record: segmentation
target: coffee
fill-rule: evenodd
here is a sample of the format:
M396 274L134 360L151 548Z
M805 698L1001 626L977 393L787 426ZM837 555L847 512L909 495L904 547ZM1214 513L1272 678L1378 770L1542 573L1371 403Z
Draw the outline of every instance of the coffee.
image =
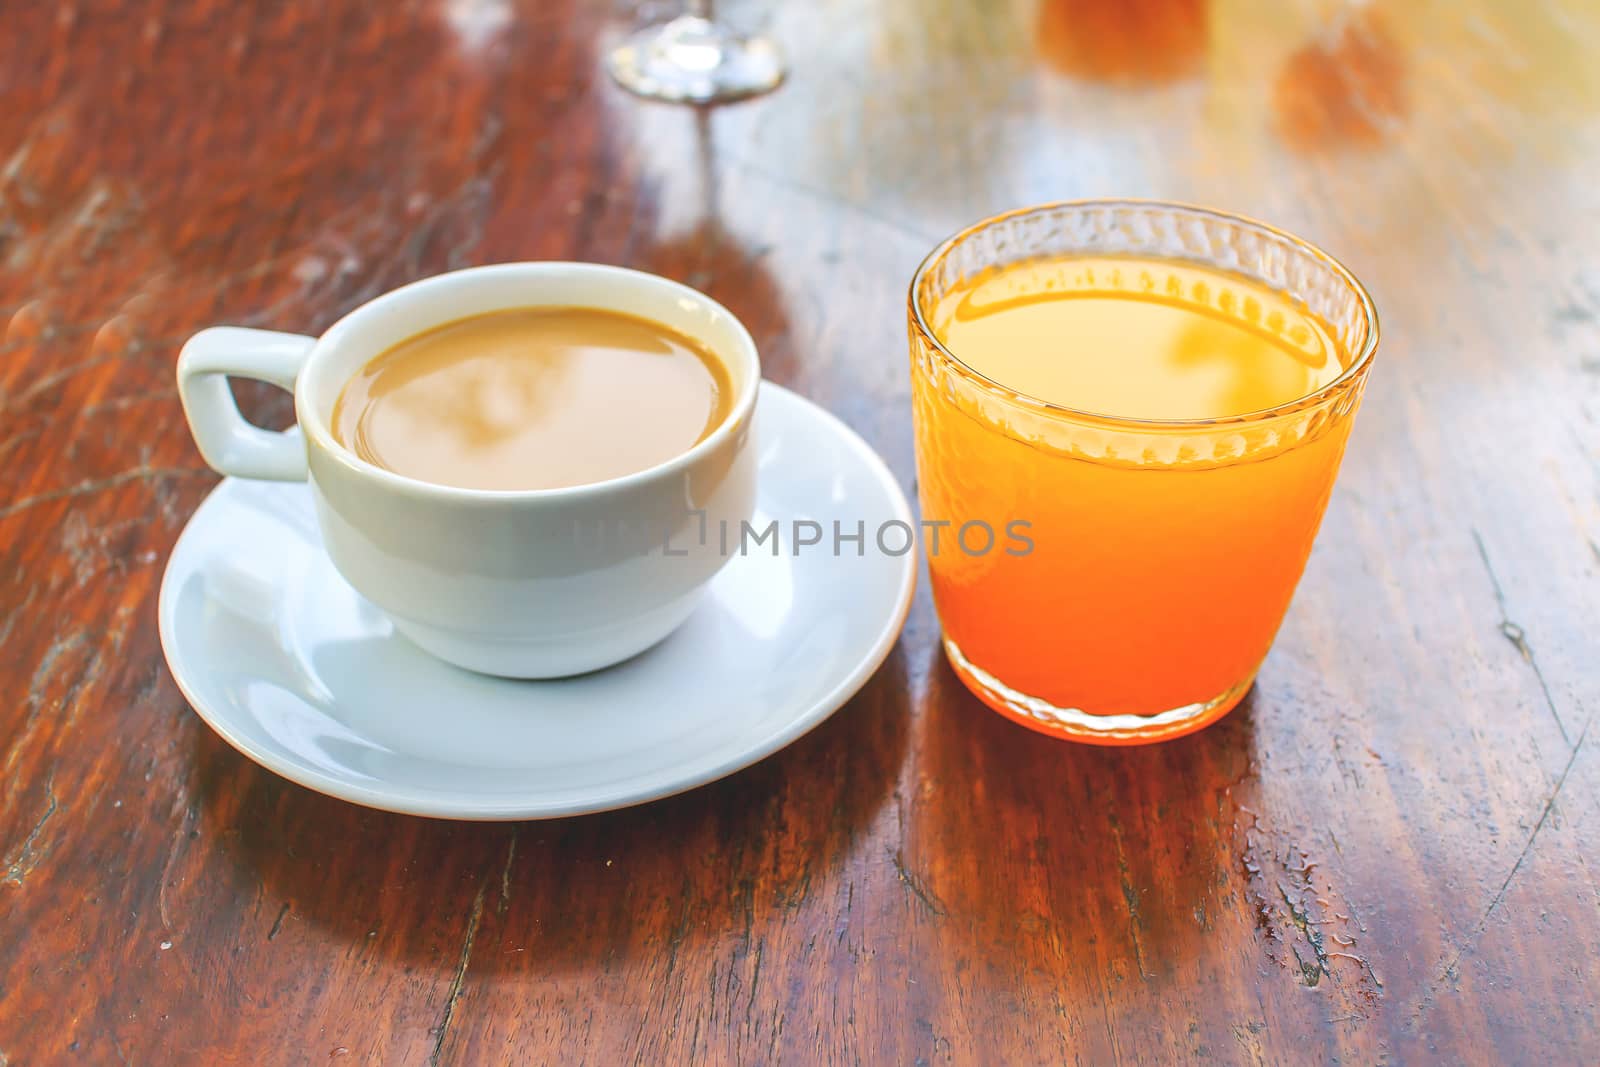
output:
M582 307L536 307L503 310L454 321L407 339L373 358L342 388L332 418L335 439L369 463L418 480L456 487L493 490L549 489L600 482L651 468L690 449L725 420L735 396L727 368L699 343L659 323L617 312Z

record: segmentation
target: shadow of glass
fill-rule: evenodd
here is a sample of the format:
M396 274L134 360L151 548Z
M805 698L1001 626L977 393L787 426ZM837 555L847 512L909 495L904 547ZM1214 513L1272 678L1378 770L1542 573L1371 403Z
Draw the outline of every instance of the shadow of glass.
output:
M789 320L785 297L768 264L768 248L753 245L731 230L725 221L716 141L712 134L713 113L701 108L694 113L693 162L699 209L691 225L658 235L646 227L635 227L640 236L628 249L627 266L672 278L701 291L724 305L749 329L760 353L763 376L786 384L797 374L796 354L789 340Z
M1141 747L1097 747L1047 739L987 709L967 692L941 653L934 651L917 741L927 787L912 812L907 832L906 863L926 873L927 889L949 917L950 936L965 936L975 961L1015 968L1030 959L1100 958L1113 975L1156 979L1203 951L1226 872L1235 864L1233 787L1252 776L1253 693L1228 716L1206 730L1173 741ZM1058 972L1097 982L1096 968L1063 965Z

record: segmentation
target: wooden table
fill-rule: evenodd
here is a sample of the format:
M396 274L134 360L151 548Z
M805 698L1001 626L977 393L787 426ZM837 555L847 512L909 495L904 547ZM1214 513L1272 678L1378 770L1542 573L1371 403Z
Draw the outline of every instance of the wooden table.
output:
M0 1063L513 1063L1578 1062L1600 1048L1600 753L1587 737L1600 700L1600 61L1600 9L1579 0L1332 3L871 0L731 6L734 18L769 26L791 57L792 80L772 97L708 113L638 102L608 84L598 57L644 13L564 0L346 3L60 2L8 6L0 42L0 692ZM980 708L942 660L925 588L895 653L858 698L787 752L692 794L610 815L517 825L453 824L366 811L289 784L236 755L185 706L158 650L154 605L164 560L187 517L214 484L186 434L172 382L177 347L196 328L223 321L315 333L356 304L406 280L481 261L570 258L629 264L702 286L756 334L768 375L829 407L865 435L909 487L913 477L903 299L912 268L947 231L996 210L1041 200L1107 194L1178 198L1242 210L1308 236L1346 260L1375 292L1387 332L1340 483L1289 618L1251 698L1219 726L1172 744L1118 752L1049 742ZM285 395L260 388L246 408L272 425L290 418Z

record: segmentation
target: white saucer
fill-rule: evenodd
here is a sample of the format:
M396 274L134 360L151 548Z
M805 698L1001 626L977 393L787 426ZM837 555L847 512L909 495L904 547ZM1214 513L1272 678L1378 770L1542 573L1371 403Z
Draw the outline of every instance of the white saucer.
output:
M311 789L371 807L429 816L469 819L528 819L602 811L667 796L739 770L796 740L852 697L885 659L903 625L913 593L916 555L879 552L872 533L885 521L914 522L902 490L880 458L837 418L781 387L763 382L757 418L760 482L755 527L780 520L781 555L764 546L731 559L687 623L662 644L610 670L559 681L512 681L468 673L423 654L341 579L323 552L306 485L225 479L199 507L173 549L159 596L160 637L170 670L194 709L222 738L258 764ZM796 550L790 533L794 519L813 519L828 531L822 544ZM850 532L863 520L868 532L863 556L849 543L835 556L831 528L835 518Z

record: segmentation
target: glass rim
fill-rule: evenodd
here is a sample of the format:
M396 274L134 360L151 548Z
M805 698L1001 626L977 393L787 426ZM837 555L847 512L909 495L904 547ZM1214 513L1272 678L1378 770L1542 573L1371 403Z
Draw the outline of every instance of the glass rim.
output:
M911 320L922 339L958 371L980 387L997 392L1043 412L1101 426L1133 430L1160 431L1194 430L1263 422L1317 407L1346 393L1356 386L1374 359L1380 332L1377 310L1368 290L1342 262L1311 242L1253 217L1185 202L1145 198L1088 198L1045 202L997 213L965 226L936 245L921 262L912 276L908 294ZM1011 219L1059 209L1119 208L1170 209L1258 229L1280 239L1326 266L1356 296L1366 331L1360 350L1336 378L1310 393L1271 407L1228 416L1185 419L1149 419L1081 409L1049 401L1017 390L977 370L950 350L931 328L917 295L923 280L967 237Z

